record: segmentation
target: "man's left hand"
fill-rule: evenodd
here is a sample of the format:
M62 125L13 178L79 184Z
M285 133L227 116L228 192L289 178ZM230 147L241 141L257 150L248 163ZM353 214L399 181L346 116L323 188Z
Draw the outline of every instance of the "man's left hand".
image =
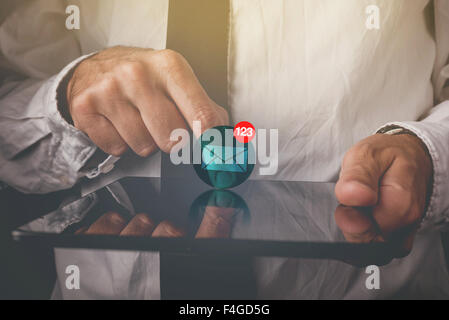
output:
M344 159L339 179L335 190L338 201L342 204L337 208L335 215L336 222L348 241L365 243L369 242L399 240L406 253L411 251L416 232L427 209L429 197L432 191L433 171L432 160L423 142L417 137L408 134L396 135L377 134L362 141L348 151Z

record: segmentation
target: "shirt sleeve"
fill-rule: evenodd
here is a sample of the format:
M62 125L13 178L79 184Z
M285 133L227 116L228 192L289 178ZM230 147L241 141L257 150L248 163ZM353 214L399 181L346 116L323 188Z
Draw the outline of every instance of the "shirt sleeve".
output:
M445 0L434 0L435 18L435 29L436 53L434 69L432 80L435 92L435 101L441 102L449 99L449 25L449 1Z
M35 193L46 193L62 189L69 188L74 185L81 176L80 170L96 150L96 147L86 135L66 122L59 113L57 103L57 87L64 77L83 57L73 61L57 75L45 80L27 79L20 81L7 82L0 89L0 179L19 190L24 192Z
M427 212L423 221L422 226L424 228L429 225L445 224L449 222L449 101L445 101L432 109L429 115L421 121L391 122L384 127L394 125L399 126L409 130L416 134L424 143L427 147L433 162L434 171L433 190L430 200Z
M57 102L57 90L59 84L73 67L87 56L81 56L81 50L75 31L65 28L65 2L58 0L24 1L10 12L0 26L0 180L23 192L32 193L46 193L72 187L82 175L79 171L97 148L86 135L66 122L58 111Z

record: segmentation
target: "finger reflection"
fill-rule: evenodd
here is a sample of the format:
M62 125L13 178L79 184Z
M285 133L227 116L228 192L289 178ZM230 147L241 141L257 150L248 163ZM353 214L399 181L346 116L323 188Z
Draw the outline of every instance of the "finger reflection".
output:
M372 210L369 208L362 208L350 207L339 205L335 211L335 222L342 232L347 242L356 244L361 243L383 243L388 242L391 246L392 250L387 251L382 254L361 257L353 256L350 258L341 259L347 263L359 267L364 267L373 264L380 266L386 265L396 258L402 258L406 256L411 252L413 241L413 234L408 233L406 238L402 234L395 238L385 239L380 229L372 215Z
M197 238L227 238L231 237L232 232L237 216L241 215L245 218L249 215L249 211L243 199L231 191L225 190L211 190L199 196L193 203L190 210L191 228L191 234Z
M117 235L127 226L127 222L119 213L115 212L110 212L103 215L90 226L85 233L89 235Z
M229 238L232 230L232 226L234 221L235 212L235 208L223 208L211 206L207 206L205 209L204 217L201 223L195 238Z
M151 236L156 226L155 222L148 214L142 213L134 216L125 228L121 231L120 236Z
M152 237L159 238L180 238L185 236L186 232L181 228L177 226L172 222L167 220L164 220L157 226L152 235Z
M229 191L219 190L212 190L199 196L193 203L188 214L180 213L173 218L167 219L161 221L156 219L155 216L147 213L141 213L136 215L131 218L126 218L118 212L109 212L102 215L89 226L78 229L74 234L99 235L115 235L137 237L172 238L181 238L189 236L192 238L230 238L232 232L236 216L242 214L245 218L249 212L248 208L241 197Z

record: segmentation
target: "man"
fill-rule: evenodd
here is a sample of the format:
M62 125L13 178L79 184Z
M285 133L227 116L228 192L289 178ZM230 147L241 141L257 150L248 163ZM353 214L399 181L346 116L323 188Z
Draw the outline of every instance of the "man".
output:
M231 6L229 62L229 113L234 121L249 120L258 128L279 128L279 171L272 179L338 181L335 194L343 206L336 211L336 220L349 240L356 241L388 240L397 231L406 234L404 245L409 251L415 232L423 218L445 219L449 204L447 193L449 157L449 103L442 102L448 97L444 84L448 77L447 61L449 50L447 37L449 9L445 1L414 0L340 1L263 1L233 0ZM69 187L86 174L86 165L98 147L108 155L119 156L130 149L142 157L152 157L155 166L159 163L155 151L169 152L174 143L169 140L172 129L190 127L194 120L200 120L204 129L227 123L229 118L224 109L209 98L187 62L179 53L165 49L168 0L132 1L70 1L81 9L82 25L79 31L65 30L67 1L37 0L25 2L0 27L0 48L4 69L0 105L0 178L22 191L42 193ZM366 27L366 7L372 3L380 7L380 29L370 30ZM387 134L371 134L392 121L400 121L384 130ZM358 207L372 207L372 217L363 213Z

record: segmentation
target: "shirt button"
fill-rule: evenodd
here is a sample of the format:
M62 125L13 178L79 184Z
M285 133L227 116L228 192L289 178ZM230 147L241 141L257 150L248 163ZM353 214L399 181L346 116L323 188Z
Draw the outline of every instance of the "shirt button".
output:
M102 172L105 174L106 174L113 170L115 166L113 165L115 164L110 164L102 168Z

